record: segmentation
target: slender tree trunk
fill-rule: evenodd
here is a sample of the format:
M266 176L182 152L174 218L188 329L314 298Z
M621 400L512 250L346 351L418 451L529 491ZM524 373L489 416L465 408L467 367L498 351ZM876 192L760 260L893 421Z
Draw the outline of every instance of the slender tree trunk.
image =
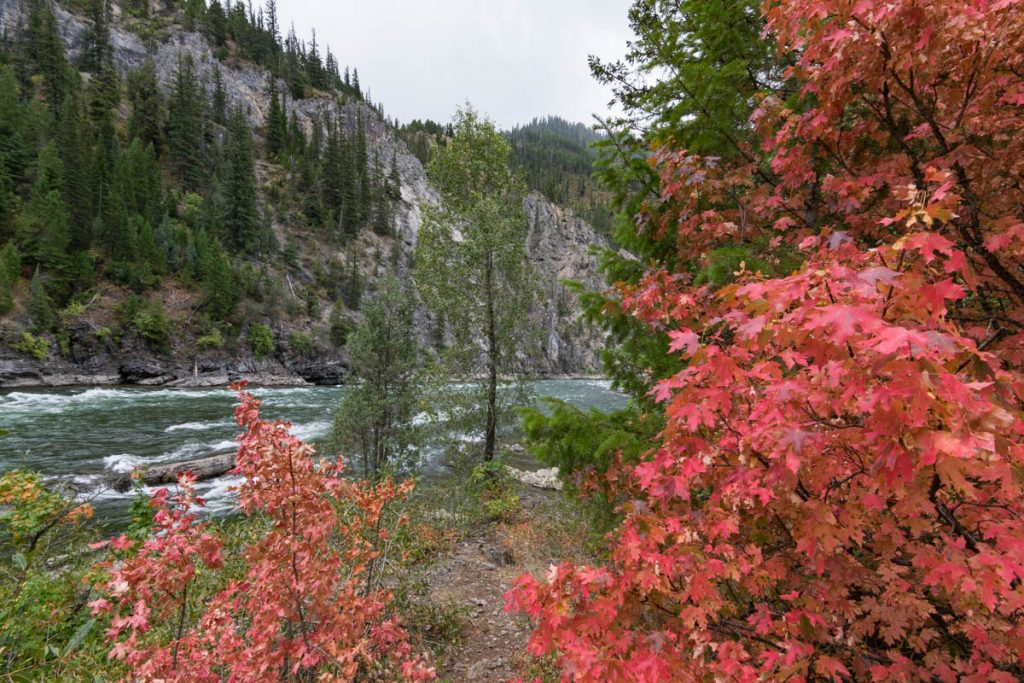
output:
M488 397L484 460L489 461L493 460L495 455L497 414L496 404L497 394L497 357L498 347L495 314L495 295L493 283L493 263L492 256L488 254L486 268L487 321L488 327Z

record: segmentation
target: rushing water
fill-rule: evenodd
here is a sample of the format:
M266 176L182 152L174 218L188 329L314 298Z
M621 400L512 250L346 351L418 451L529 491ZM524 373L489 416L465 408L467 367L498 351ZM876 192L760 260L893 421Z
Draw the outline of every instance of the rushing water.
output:
M112 474L128 472L140 465L185 461L233 450L238 429L232 421L234 396L228 389L114 388L23 390L0 393L0 428L11 432L0 440L0 472L16 468L36 470L56 480L68 482L94 500L100 511L118 517L130 493L119 493L106 485ZM332 415L343 394L344 387L258 388L252 390L263 402L263 416L292 421L294 434L312 443L328 434ZM622 405L624 398L610 390L607 382L590 380L548 380L532 383L537 395L558 398L578 406L613 409ZM237 482L231 476L200 483L199 492L213 512L231 508L230 487Z

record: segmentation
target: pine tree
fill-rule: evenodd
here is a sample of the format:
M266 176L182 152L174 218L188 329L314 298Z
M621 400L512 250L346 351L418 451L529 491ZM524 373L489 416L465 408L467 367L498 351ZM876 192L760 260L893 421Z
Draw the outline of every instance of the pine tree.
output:
M401 199L401 176L399 170L397 159L397 154L392 153L390 171L387 191L389 196L396 201Z
M190 31L196 28L197 22L201 22L205 23L206 9L205 0L185 0L184 21L185 28Z
M265 8L266 24L266 30L273 42L275 46L279 43L281 38L280 33L280 28L278 23L277 8L276 0L267 0Z
M293 110L290 116L288 134L288 144L290 152L294 156L301 156L305 154L306 150L306 136L299 122L296 112Z
M206 12L205 20L206 32L217 47L224 47L226 44L227 32L227 17L223 6L219 0L212 0Z
M309 82L314 88L320 89L324 89L323 76L323 66L318 48L315 29L312 32L312 36L306 56L305 66L306 75Z
M171 162L176 174L180 178L185 189L193 191L200 189L205 174L203 160L204 136L202 95L198 86L194 63L191 54L185 53L179 56L174 76L169 106L168 125L168 139Z
M109 250L115 235L119 230L118 222L126 219L120 196L121 189L115 181L114 175L118 158L120 153L117 138L113 112L108 111L101 121L97 124L96 141L92 150L91 184L90 188L93 212L93 237Z
M227 97L219 62L215 62L213 70L213 89L211 101L211 116L214 123L221 126L227 125Z
M67 205L60 191L64 183L65 169L54 143L49 143L43 147L37 160L36 178L29 199L19 219L19 231L22 243L28 245L28 253L36 262L58 271L66 265L71 240Z
M27 34L28 48L28 55L44 78L48 103L55 109L59 108L71 84L64 48L56 18L48 0L29 0L29 17Z
M281 103L277 87L276 79L271 75L269 80L270 88L270 108L267 116L265 138L268 153L276 158L280 158L287 148L288 136L288 122L287 115Z
M16 210L16 198L13 192L13 183L11 179L9 171L6 165L0 161L0 240L6 240L13 237L15 233L14 224L14 218Z
M321 184L316 162L307 157L302 160L299 170L300 187L303 188L302 209L308 225L321 227L325 218L320 188Z
M65 169L76 169L80 171L63 174L62 193L68 204L72 238L72 247L77 250L89 248L93 237L93 224L95 219L92 171L93 166L91 141L94 136L78 92L73 89L62 105L57 134L58 147Z
M41 268L37 267L31 281L29 298L27 304L27 311L36 332L47 332L53 329L56 321L50 298L44 285L41 273Z
M243 111L237 106L229 124L224 154L226 164L224 225L227 237L231 245L247 253L257 254L264 252L267 246L258 211L254 169L253 145L251 131Z
M14 184L24 176L36 153L33 143L36 136L32 132L32 118L27 107L21 101L22 89L18 81L15 68L8 64L0 64L0 166L3 166L10 184L8 189L13 192Z
M89 99L92 118L95 122L106 113L109 109L117 104L119 87L116 69L113 64L113 53L110 41L110 29L112 9L110 0L89 0L88 14L89 26L83 60L84 69L93 75L89 83Z
M195 262L193 267L201 283L204 294L203 307L214 321L226 321L231 315L238 301L239 296L237 284L228 258L220 244L215 238L207 234L205 230L199 229L195 235L194 244Z
M85 37L85 47L83 51L82 62L83 70L96 74L100 73L111 60L110 30L111 16L110 0L88 0L87 10L88 22L88 27Z
M158 155L162 151L164 122L162 97L158 85L155 64L148 56L141 66L130 77L128 83L128 96L132 106L132 113L129 125L129 136L138 138L145 144L152 144Z
M20 277L21 271L21 262L20 257L13 241L8 241L0 252L0 316L12 311L14 302L13 291Z

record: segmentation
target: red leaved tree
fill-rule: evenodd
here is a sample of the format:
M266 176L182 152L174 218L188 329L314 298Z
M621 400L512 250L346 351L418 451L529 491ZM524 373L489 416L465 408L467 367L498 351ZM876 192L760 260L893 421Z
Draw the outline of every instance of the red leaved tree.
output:
M235 418L243 429L234 472L245 477L238 490L238 505L245 515L261 515L270 521L270 529L245 548L241 576L214 595L197 619L189 619L189 591L199 571L220 569L222 544L194 514L193 479L184 475L174 497L164 490L155 495L155 534L138 549L111 563L106 597L91 604L95 613L113 611L109 638L115 642L110 657L126 662L134 681L273 681L314 676L321 681L382 680L432 680L434 672L411 650L405 632L388 612L389 593L372 587L370 573L377 555L375 543L384 532L379 525L386 504L409 491L412 484L354 482L342 477L343 462L313 461L313 448L290 434L288 423L260 420L260 402L239 387L241 402ZM112 542L115 549L132 551L131 542L123 537Z
M767 97L753 116L765 162L727 169L669 147L655 155L663 194L646 208L643 223L680 245L680 262L700 260L710 249L759 236L777 249L798 249L804 264L789 276L771 279L741 270L727 287L697 286L690 275L653 268L638 287L620 286L622 304L642 321L666 331L687 366L651 389L664 406L668 424L644 462L609 476L628 496L607 567L554 566L545 581L525 576L508 596L509 607L532 616L537 625L529 646L535 654L557 653L565 681L860 680L1017 681L1024 675L1024 244L1024 6L1020 1L780 0L764 5L769 29L796 59L790 75L803 94L794 109Z

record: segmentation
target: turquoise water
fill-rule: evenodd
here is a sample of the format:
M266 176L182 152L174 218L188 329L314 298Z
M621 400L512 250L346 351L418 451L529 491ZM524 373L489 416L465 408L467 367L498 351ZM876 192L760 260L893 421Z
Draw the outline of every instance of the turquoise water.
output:
M10 391L0 394L0 427L12 433L0 439L0 472L19 467L41 472L54 481L69 483L84 497L92 498L101 514L117 515L131 495L114 491L108 483L113 474L129 472L137 466L185 461L233 450L238 429L233 422L234 393L224 388L184 389L107 387ZM345 387L253 388L263 403L264 417L291 420L294 434L312 443L328 434L332 416ZM531 383L535 395L556 397L581 407L619 408L626 399L610 390L608 382L595 380L545 380ZM231 509L232 497L229 488L238 482L230 476L200 483L199 494L207 499L209 510L216 512ZM442 465L427 461L423 466L436 469Z

